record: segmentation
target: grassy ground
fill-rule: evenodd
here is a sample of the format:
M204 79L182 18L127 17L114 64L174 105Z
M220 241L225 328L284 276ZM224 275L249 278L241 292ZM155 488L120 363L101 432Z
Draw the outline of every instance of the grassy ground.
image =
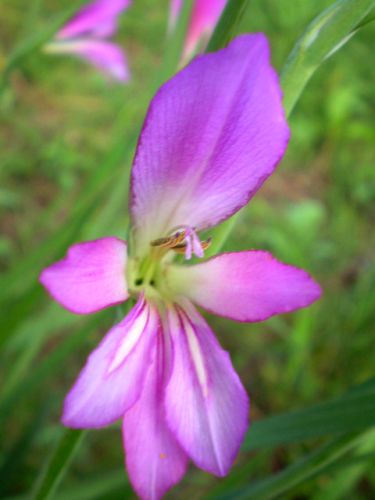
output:
M70 315L49 300L35 280L41 268L62 255L70 242L116 234L124 237L127 220L127 181L136 139L150 96L150 82L157 82L164 44L168 1L140 0L123 17L117 39L127 51L133 76L130 86L112 85L96 71L78 61L35 53L15 72L0 98L0 211L0 269L4 275L0 289L1 319L0 418L1 422L0 497L27 494L61 431L58 421L63 398L88 353L114 321L112 312L87 319ZM279 259L309 270L323 286L324 294L320 302L309 309L248 326L210 317L211 323L234 362L252 398L252 420L256 420L339 396L352 386L374 376L375 268L374 264L375 180L374 166L375 70L373 55L375 27L371 23L316 73L291 116L292 139L287 155L272 178L246 209L226 245L228 249L262 248L271 250ZM124 498L124 491L132 497L122 470L123 455L119 430L115 427L88 434L55 498ZM321 443L310 441L240 455L232 477L221 481L193 468L170 498L216 498L223 487L243 485L281 470ZM295 41L308 22L331 2L327 1L253 0L242 22L241 31L263 31L270 37L275 67L280 70ZM363 451L369 458L335 469L330 469L293 489L286 497L318 499L373 498L375 494L374 437ZM26 9L23 1L1 2L1 32L0 65L17 41L43 28L62 6L57 0L30 2ZM112 486L104 493L99 489L108 483Z

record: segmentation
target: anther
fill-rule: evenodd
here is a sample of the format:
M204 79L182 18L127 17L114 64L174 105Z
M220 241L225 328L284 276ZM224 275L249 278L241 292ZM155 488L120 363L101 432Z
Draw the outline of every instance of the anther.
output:
M161 238L152 241L150 244L155 247L166 248L170 249L173 248L183 242L186 236L185 230L180 232L177 232L169 237Z
M178 253L185 254L185 259L190 260L193 254L200 258L204 257L204 252L209 246L211 242L211 238L208 239L202 242L200 241L195 229L188 226L179 226L181 227L176 227L170 236L161 238L151 241L150 245L157 248L166 250L172 250Z
M172 248L172 250L179 254L184 254L186 250L187 246L188 245L184 242ZM201 246L204 252L207 248L208 249L212 242L212 238L211 237L206 240L200 242Z

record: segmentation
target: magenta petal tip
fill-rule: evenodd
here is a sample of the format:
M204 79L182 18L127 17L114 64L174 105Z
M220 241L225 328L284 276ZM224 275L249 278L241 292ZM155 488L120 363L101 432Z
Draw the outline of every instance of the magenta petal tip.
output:
M40 282L54 299L66 309L77 314L88 314L125 301L129 297L125 277L127 258L125 241L109 237L77 244L69 248L66 257L43 270L38 278Z

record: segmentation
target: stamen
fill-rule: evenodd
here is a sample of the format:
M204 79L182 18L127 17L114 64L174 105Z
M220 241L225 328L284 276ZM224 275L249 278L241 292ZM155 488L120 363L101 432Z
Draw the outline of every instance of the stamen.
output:
M183 244L177 245L172 250L179 254L184 254L186 250L186 243L181 243ZM200 244L202 248L203 251L207 250L210 246L212 242L212 238L207 238L209 239L200 242Z
M168 250L172 250L180 254L185 254L185 259L190 260L193 254L200 258L204 257L204 251L211 245L211 238L201 242L194 228L187 226L180 226L169 236L153 240L150 244L154 247Z
M152 246L162 248L173 248L183 242L186 236L185 230L181 232L177 232L169 237L161 238L154 240L150 243L151 245Z
M210 246L212 242L212 238L210 236L208 239L201 242L201 244L203 251L207 250Z

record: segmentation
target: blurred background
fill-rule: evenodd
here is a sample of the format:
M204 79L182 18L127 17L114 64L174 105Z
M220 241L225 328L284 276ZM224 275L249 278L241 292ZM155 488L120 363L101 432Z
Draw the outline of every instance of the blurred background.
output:
M133 79L127 86L110 82L92 67L69 57L55 57L36 50L12 76L0 94L0 269L2 276L0 290L1 313L0 348L0 498L27 497L63 431L59 421L63 399L83 364L87 355L117 318L115 309L87 317L73 316L51 301L36 280L41 269L63 255L69 243L111 235L125 237L127 222L127 197L129 173L136 140L152 93L152 83L160 84L158 74L165 46L169 2L165 0L138 0L122 17L116 39L127 52ZM238 324L211 316L208 320L228 351L251 397L253 422L341 397L350 388L374 377L375 281L374 249L375 197L375 70L374 59L375 23L369 24L314 74L290 118L292 137L287 154L275 173L246 208L226 245L227 249L266 248L283 261L307 269L322 285L325 294L314 307L257 324ZM135 498L124 473L120 426L87 433L53 499ZM183 481L167 496L172 499L235 498L236 490L283 471L326 443L327 436L266 446L253 451L246 445L229 477L220 480L192 467ZM274 66L280 71L299 34L330 0L253 0L241 23L239 32L264 31L270 39ZM343 461L301 481L283 494L283 498L304 499L375 498L375 432L362 441L360 459ZM58 0L38 1L0 1L0 68L16 43L43 28L63 8ZM336 416L338 427L346 415L339 411ZM259 498L247 491L242 498ZM375 421L375 400L372 396L373 412ZM64 7L75 4L66 0Z

